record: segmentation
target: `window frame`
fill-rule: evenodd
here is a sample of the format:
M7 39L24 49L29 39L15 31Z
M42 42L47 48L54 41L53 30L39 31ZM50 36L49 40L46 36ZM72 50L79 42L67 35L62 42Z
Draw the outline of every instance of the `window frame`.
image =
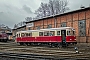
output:
M58 36L60 36L61 35L61 30L57 30L57 37ZM59 31L60 33L58 34Z
M40 36L43 36L44 34L45 33L43 32L39 32L39 35ZM43 33L42 35L40 35L40 33Z
M44 36L49 36L49 31L44 31ZM45 35L45 34L47 34L47 35ZM46 33L46 32L48 32Z
M86 20L80 20L78 21L78 31L79 31L79 36L84 37L86 36ZM83 23L82 25L81 23ZM81 24L81 25L80 25Z
M55 36L55 31L49 31L49 36ZM51 35L51 33L52 33L52 34Z
M61 25L61 27L67 27L67 23L66 22L62 22Z
M47 28L52 28L52 24L48 24L50 25L47 25Z

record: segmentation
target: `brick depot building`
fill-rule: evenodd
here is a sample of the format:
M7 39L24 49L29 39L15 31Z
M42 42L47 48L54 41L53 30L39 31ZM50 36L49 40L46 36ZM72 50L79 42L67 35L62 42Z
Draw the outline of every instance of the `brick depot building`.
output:
M90 7L86 7L88 8L85 8L73 11L62 14L57 15L53 16L47 17L40 19L28 22L26 22L26 28L25 26L23 27L27 30L33 30L40 29L51 28L66 27L71 27L75 28L76 32L77 43L78 42L90 43ZM18 28L19 29L22 27Z

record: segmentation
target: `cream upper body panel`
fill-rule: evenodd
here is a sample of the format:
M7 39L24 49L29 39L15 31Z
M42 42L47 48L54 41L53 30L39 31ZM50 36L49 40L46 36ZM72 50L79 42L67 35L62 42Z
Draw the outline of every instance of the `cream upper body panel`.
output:
M61 36L61 30L66 30L66 34L67 36L67 31L70 31L75 29L71 27L62 27L60 28L52 28L44 29L36 30L32 30L20 31L16 33L17 38L18 37L22 37L22 34L26 34L23 36L27 36L29 33L29 36L34 37L38 37L40 34L41 32L43 37L44 36L45 36L46 33L48 37L49 36Z

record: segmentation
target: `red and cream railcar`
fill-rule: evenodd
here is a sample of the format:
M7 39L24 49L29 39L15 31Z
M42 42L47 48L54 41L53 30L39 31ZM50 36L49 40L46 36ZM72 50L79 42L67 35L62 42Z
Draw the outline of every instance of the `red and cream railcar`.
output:
M19 45L27 44L25 45L38 44L36 45L44 44L52 46L60 46L60 45L64 46L68 46L70 44L76 44L77 42L76 43L75 29L71 27L62 27L60 28L51 28L45 29L35 30L21 31L17 32L16 37L16 42L19 43L21 44Z

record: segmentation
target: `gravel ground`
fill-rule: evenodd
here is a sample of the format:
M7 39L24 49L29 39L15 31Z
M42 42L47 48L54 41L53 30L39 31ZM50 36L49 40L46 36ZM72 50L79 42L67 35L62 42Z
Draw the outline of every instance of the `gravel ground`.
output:
M90 43L79 43L75 46L69 46L64 48L60 48L54 47L53 48L47 47L43 46L45 47L39 46L20 46L15 43L16 42L11 42L3 43L5 42L0 42L0 52L8 52L21 53L28 53L26 54L30 53L33 54L37 54L41 55L39 54L44 55L48 55L57 57L70 58L75 58L86 59L84 58L89 59L90 59ZM74 48L77 47L79 52L79 54L76 54L76 52ZM2 57L2 59L3 59L3 58ZM8 60L8 59L7 58L7 60Z

